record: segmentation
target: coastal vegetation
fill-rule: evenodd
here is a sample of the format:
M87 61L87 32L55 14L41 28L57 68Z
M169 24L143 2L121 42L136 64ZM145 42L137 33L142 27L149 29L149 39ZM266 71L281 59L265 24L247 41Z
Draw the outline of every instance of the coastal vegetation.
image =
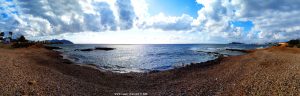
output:
M288 47L296 47L300 48L300 39L294 39L287 42L288 43Z

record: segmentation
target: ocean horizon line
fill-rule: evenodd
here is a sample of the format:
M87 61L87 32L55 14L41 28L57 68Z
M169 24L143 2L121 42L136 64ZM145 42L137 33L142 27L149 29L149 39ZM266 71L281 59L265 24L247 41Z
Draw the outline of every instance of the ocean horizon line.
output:
M195 45L210 44L223 45L230 44L228 43L143 43L145 44L140 43L136 44L127 43L121 44L123 43L118 44L120 43L75 43L73 44L86 45ZM254 43L257 45L264 45L262 44L258 44ZM245 43L243 44L248 44L246 43Z

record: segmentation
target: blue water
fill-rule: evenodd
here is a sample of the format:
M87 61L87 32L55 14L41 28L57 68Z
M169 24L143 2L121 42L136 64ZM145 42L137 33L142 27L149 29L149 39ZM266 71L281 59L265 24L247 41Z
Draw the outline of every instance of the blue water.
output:
M234 44L162 44L140 45L115 45L93 44L73 44L71 45L51 45L56 46L63 48L56 51L61 51L64 57L73 61L79 64L94 64L103 69L108 70L115 72L142 72L154 70L167 70L176 67L188 64L199 62L203 62L215 59L219 56L207 52L215 52L229 56L236 55L240 55L245 54L240 52L224 50L227 49L252 49L268 47L265 45L256 45ZM116 48L115 50L107 51L98 50L90 51L73 51L76 49L94 48L96 47L105 47Z

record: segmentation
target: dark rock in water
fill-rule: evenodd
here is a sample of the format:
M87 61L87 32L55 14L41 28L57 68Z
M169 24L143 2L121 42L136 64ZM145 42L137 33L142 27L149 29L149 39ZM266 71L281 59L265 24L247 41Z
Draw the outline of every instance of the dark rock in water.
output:
M45 46L43 47L50 50L57 49L61 49L63 48L51 46Z
M67 64L72 64L72 61L71 61L67 59L63 59L62 63Z
M246 53L250 52L248 50L236 49L227 49L225 50L232 51L236 51Z
M122 68L127 68L122 66L117 65L114 66L119 69Z
M203 51L198 51L196 52L201 52L214 55L216 56L221 55L220 53L216 52Z
M73 51L93 51L93 49L76 49Z
M115 48L102 47L96 47L95 50L105 50L106 51L115 50Z
M73 51L88 51L99 50L103 50L107 51L114 50L116 48L112 48L102 47L97 47L93 49L92 48L84 49L76 49Z
M245 43L235 42L231 42L231 43L228 44L243 44Z
M162 71L159 70L153 70L149 72L147 73L157 73Z

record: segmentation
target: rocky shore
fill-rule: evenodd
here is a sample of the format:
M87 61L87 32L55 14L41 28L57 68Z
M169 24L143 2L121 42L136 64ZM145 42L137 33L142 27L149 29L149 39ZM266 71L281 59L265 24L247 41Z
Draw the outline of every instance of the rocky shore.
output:
M274 47L263 49L254 50L245 55L239 56L225 57L212 61L206 62L199 64L193 64L183 67L161 72L137 73L128 73L122 74L102 71L95 68L77 65L63 59L58 52L53 51L37 46L33 47L16 49L0 48L0 95L35 95L39 96L58 95L76 95L100 96L123 95L148 95L152 96L165 95L191 95L195 96L218 95L296 95L300 94L300 49L298 48Z

